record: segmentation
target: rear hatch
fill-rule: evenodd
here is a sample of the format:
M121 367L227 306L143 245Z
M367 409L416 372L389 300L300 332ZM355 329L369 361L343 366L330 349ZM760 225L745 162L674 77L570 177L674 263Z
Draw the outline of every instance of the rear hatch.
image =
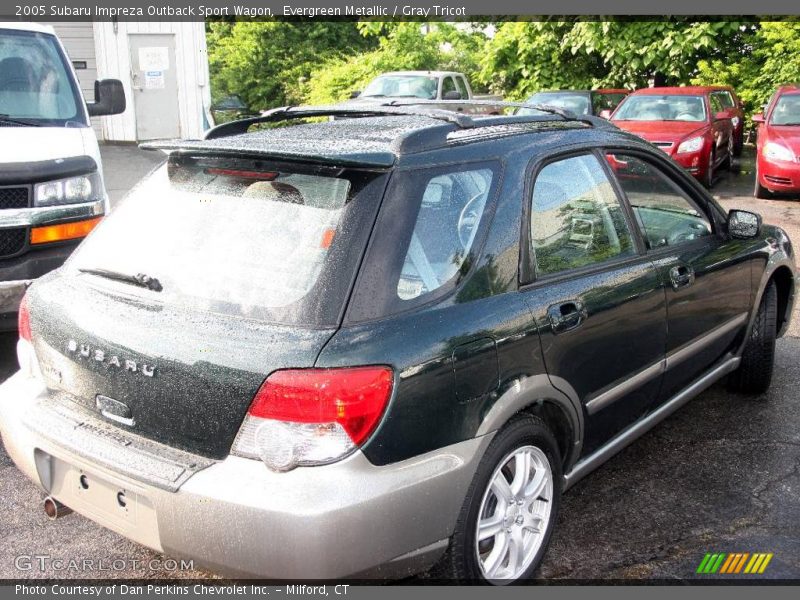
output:
M386 174L299 164L174 154L167 164L148 178L99 226L62 269L35 284L28 295L34 342L41 369L52 395L80 404L123 429L210 458L226 457L249 406L263 380L275 369L311 367L339 324L385 185Z

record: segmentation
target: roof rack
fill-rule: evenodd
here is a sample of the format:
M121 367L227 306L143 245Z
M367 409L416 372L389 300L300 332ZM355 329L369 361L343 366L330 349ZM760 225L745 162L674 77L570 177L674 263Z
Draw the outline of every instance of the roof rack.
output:
M436 105L442 110L447 110L440 107L451 104L457 106L469 105L474 106L489 106L494 107L531 109L540 112L560 117L566 121L582 122L596 128L612 129L616 127L605 119L592 115L577 115L571 111L551 105L508 101L480 100L410 100L402 99L389 102L390 106L424 106L428 104ZM489 126L497 124L497 119L502 117L513 118L514 122L532 121L533 122L542 120L542 115L515 115L473 115L481 118L474 126ZM494 117L495 121L490 121L489 117Z
M204 137L206 140L246 133L251 125L312 117L336 116L353 117L384 116L421 116L453 123L461 128L470 128L476 125L470 116L453 111L434 108L416 109L411 105L378 104L374 106L348 106L344 105L330 106L286 106L273 109L264 112L259 116L224 123L209 130Z
M509 108L523 108L530 109L549 114L557 115L561 117L565 120L581 120L573 112L556 106L521 102L484 100L434 100L420 99L416 100L408 99L395 99L382 104L380 106L417 106L434 105L439 106L451 104L455 106L461 106L465 105L476 106L485 106Z
M457 106L487 106L507 108L524 108L555 116L567 121L580 121L596 127L606 126L607 122L596 117L585 115L577 116L570 111L555 106L517 102L482 100L453 101L407 100L394 100L364 106L353 104L349 105L345 104L326 106L286 106L264 111L260 116L231 121L217 126L209 130L203 138L207 140L245 133L253 125L258 124L313 117L339 116L351 118L377 116L420 116L451 123L462 129L498 124L487 117L503 115L470 115L440 107L450 105ZM513 115L515 121L541 121L542 115ZM478 121L474 117L482 117Z

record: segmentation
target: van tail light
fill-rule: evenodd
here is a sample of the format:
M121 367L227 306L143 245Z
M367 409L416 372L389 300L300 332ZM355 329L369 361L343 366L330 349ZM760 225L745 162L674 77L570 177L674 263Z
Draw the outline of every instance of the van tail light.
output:
M27 293L23 297L18 310L18 323L19 339L17 343L17 356L21 371L26 376L30 378L41 378L41 374L38 362L32 341L32 337Z
M282 370L273 372L265 381L256 394L232 448L232 454L250 458L259 458L273 471L289 471L297 466L326 464L343 458L364 443L377 427L391 396L393 385L393 370L382 365L348 368Z

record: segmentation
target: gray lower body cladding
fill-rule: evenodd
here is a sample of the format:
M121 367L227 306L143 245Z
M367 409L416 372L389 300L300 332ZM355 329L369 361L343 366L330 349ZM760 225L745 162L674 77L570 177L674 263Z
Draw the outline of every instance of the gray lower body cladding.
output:
M259 461L231 456L192 473L175 491L104 464L69 448L29 425L27 417L35 405L46 412L47 395L40 383L17 374L0 386L0 428L8 453L23 473L64 504L104 526L145 545L178 558L189 558L226 575L294 579L336 578L352 576L398 577L427 568L443 553L476 468L493 435L489 434L391 465L375 466L359 451L340 462L326 466L299 468L287 473L272 473ZM98 496L82 496L76 483L81 474L88 476ZM112 510L117 491L124 491L130 503L124 515Z

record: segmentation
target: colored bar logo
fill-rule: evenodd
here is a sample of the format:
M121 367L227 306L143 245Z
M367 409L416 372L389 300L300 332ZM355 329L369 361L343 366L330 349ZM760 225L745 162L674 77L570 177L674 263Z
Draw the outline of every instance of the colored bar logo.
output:
M706 553L696 571L697 574L763 574L773 557L773 553Z

